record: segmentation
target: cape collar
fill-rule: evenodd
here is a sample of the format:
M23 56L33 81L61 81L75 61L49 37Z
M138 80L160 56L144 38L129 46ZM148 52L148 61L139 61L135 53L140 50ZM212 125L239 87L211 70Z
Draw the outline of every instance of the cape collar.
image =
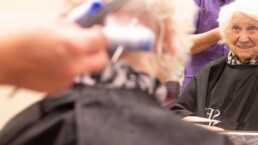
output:
M80 81L76 81L86 86L95 87L105 89L133 89L138 88L152 96L153 96L160 102L164 101L166 99L167 91L166 86L161 84L159 80L146 74L135 70L123 61L119 61L115 63L110 63L105 69L104 71L99 74L95 75L84 75L80 77Z
M246 62L241 62L239 58L234 54L232 54L234 53L230 51L228 55L226 60L227 64L234 65L258 65L258 56L255 58L248 60L244 61Z

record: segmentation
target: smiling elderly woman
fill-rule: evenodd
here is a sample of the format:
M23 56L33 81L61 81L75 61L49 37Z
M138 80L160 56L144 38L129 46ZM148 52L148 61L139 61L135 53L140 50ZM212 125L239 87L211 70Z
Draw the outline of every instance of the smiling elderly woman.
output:
M147 30L151 31L155 36L153 43L153 49L147 52L134 51L130 52L125 51L120 60L113 59L108 68L102 72L91 77L84 76L81 84L77 84L72 88L35 104L14 118L3 130L0 134L0 145L159 145L187 145L191 144L206 145L231 145L228 139L223 136L181 121L168 110L161 108L159 104L154 98L157 98L160 102L166 97L166 91L162 82L167 79L158 72L167 64L174 65L179 64L177 61L185 56L180 50L189 48L191 43L187 43L187 34L192 27L193 14L195 9L194 1L188 0L128 0L125 5L110 16L106 21L104 30L109 42L113 40L109 35L109 28L113 27L113 33L120 32L124 32L121 28L130 29L134 27L137 31L135 38ZM130 30L123 34L130 37ZM164 59L164 57L169 55L173 59ZM111 2L119 2L119 0L115 0ZM126 26L128 23L134 25ZM85 81L87 78L92 81ZM166 60L172 60L168 63Z
M222 43L226 44L229 48L231 50L228 56L220 58L206 65L191 81L187 88L182 94L176 104L174 104L171 110L176 113L191 120L191 116L195 116L218 120L221 122L217 124L210 123L209 126L215 126L230 130L234 129L241 130L258 130L257 118L258 108L258 61L258 1L256 0L249 0L248 2L244 0L236 0L236 1L223 7L222 8L218 18L219 28L222 38Z

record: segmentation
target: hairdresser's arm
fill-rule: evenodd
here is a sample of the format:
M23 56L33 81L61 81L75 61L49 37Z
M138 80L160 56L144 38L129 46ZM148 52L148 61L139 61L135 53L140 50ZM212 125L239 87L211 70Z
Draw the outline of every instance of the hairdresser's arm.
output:
M104 68L108 61L105 49L106 41L99 27L97 28L83 29L71 22L69 22L60 17L36 16L28 16L21 18L13 18L5 21L1 24L0 31L0 84L9 84L45 92L56 92L71 86L75 77L83 73L91 73L99 71Z
M212 45L216 44L220 39L220 35L218 31L218 28L214 28L216 29L213 29L204 33L199 34L191 35L191 38L193 42L193 47L192 47L190 52L191 54L195 54L207 49L208 48Z

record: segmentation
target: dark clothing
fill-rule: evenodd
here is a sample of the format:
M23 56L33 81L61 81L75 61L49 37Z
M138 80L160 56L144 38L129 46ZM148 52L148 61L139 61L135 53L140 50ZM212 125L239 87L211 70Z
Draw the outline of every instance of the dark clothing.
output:
M0 135L0 145L192 145L232 145L226 137L182 121L171 114L171 111L160 108L159 104L149 95L138 89L129 90L123 89L115 89L111 90L79 87L77 87L58 95L57 98L47 99L33 105L11 120L3 130Z
M226 63L226 57L223 57L208 64L197 73L183 93L181 95L177 101L177 103L172 106L171 110L176 113L184 117L193 115L213 119L219 120L222 122L215 126L221 127L228 130L258 130L258 116L257 118L258 110L258 69L258 65L230 65Z
M222 145L231 144L226 137L222 136L184 122L174 116L170 111L160 107L160 105L154 98L164 95L166 95L166 89L158 80L143 73L137 72L125 63L120 61L115 63L111 63L102 73L93 76L81 76L82 84L77 85L69 91L60 94L51 99L46 99L36 104L24 111L10 122L4 129L0 135L0 145L186 145L190 144L207 145Z

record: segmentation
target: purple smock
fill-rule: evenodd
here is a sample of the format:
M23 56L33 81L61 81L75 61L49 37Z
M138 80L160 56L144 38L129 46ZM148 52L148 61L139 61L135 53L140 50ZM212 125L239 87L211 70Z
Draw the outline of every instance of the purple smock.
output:
M196 3L199 7L199 11L196 17L195 25L196 29L195 34L197 34L205 32L218 27L218 23L217 20L220 8L223 5L231 2L233 0L195 0ZM214 45L213 45L207 49L201 52L196 54L190 55L187 63L185 67L184 76L184 80L181 88L181 92L183 91L190 81L195 74L207 63L220 57L228 54L229 50L228 48L224 48L224 46L216 44Z

